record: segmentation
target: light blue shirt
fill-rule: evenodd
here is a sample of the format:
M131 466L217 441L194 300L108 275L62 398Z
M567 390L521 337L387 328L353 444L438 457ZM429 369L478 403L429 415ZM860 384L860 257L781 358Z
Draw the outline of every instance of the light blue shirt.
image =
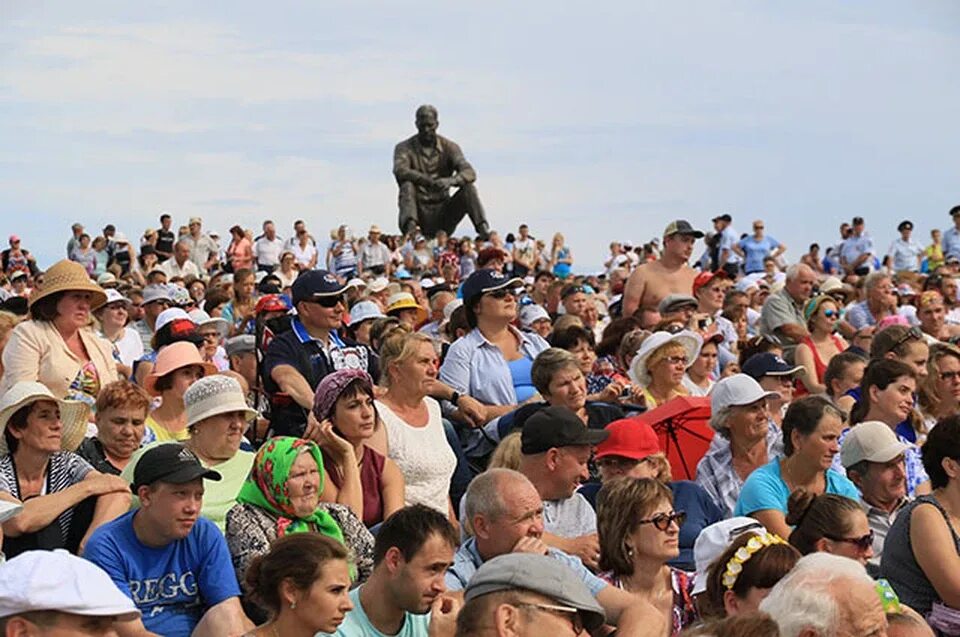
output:
M733 251L733 247L738 241L738 235L731 225L722 230L719 247L721 257L724 250L728 250L728 254L726 260L721 265L728 263L738 264L742 261L741 257Z
M373 626L364 610L360 600L360 591L363 585L350 591L349 596L354 607L347 615L335 633L336 637L427 637L429 631L430 613L420 615L405 612L403 626L395 635L389 636L379 631ZM317 633L316 637L329 637L329 635L322 633Z
M891 258L893 268L895 272L908 271L917 271L919 268L919 262L918 257L923 253L923 248L916 242L912 240L908 241L898 238L892 242L888 254Z
M943 232L942 249L945 259L946 257L955 256L960 258L960 231L955 226Z
M841 244L841 255L842 263L846 265L853 264L862 254L873 254L873 247L872 240L865 231L861 236L851 236ZM869 259L857 267L869 266L873 265Z
M463 590L484 561L477 550L475 538L471 537L462 544L455 554L453 565L449 568L445 577L445 582L448 590L453 591ZM594 597L609 585L587 569L578 558L556 549L549 549L548 556L558 560L570 567L573 571L583 582Z
M734 516L745 516L762 510L776 510L786 514L790 490L781 477L780 459L776 459L750 473L742 488L734 510ZM848 478L832 469L826 469L826 493L841 495L858 502L860 498L859 490Z
M745 252L744 268L744 272L748 274L756 272L762 272L764 268L763 260L774 250L778 248L780 244L777 240L770 236L765 236L759 240L751 235L739 241L738 246Z
M440 380L462 394L466 394L487 405L513 405L518 403L517 397L509 365L499 348L484 337L479 329L475 328L452 344L439 371ZM510 326L510 331L518 338L521 354L532 361L541 352L550 346L538 335L531 333L524 333Z

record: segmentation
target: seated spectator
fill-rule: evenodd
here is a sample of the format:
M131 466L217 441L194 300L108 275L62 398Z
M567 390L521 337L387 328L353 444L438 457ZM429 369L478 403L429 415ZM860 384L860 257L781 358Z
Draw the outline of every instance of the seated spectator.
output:
M457 543L457 531L443 515L426 506L417 505L401 509L386 519L378 532L374 549L374 568L369 580L349 593L353 607L336 632L337 637L365 637L369 635L452 636L460 601L445 594L444 574L452 562Z
M746 361L742 367L742 372L756 380L764 390L778 394L768 400L768 406L771 418L777 426L782 426L783 417L793 398L795 381L798 373L803 369L799 366L791 366L782 358L772 353L756 354Z
M652 479L621 478L605 485L598 494L597 509L600 550L600 569L606 571L599 576L613 586L643 599L654 600L654 604L670 621L670 635L677 637L684 628L699 620L692 596L693 577L686 572L674 569L666 563L679 555L679 531L685 513L674 509L671 491L659 481Z
M943 605L948 613L960 611L960 584L956 577L960 563L960 540L953 521L960 516L960 461L960 417L955 416L942 421L931 431L923 448L923 462L933 488L932 493L918 497L899 512L888 533L881 563L881 575L890 581L901 601L926 617L936 606Z
M960 413L960 350L954 345L946 343L938 343L930 346L930 356L927 364L928 372L920 387L919 404L923 420L923 431L929 431L940 420Z
M197 334L202 340L200 351L204 360L214 364L219 372L229 369L229 361L222 343L229 333L229 323L221 318L209 316L205 311L197 309L190 312L190 317L197 325Z
M913 408L913 398L916 387L916 379L913 369L904 363L894 360L883 359L871 361L865 370L861 384L857 391L860 397L850 415L850 423L854 426L861 422L872 421L881 421L897 433L898 439L908 445L905 455L908 496L914 496L919 488L921 493L929 491L928 478L922 461L919 447L910 441L897 426L911 416ZM841 435L841 445L846 434ZM839 468L836 462L834 468Z
M607 431L587 429L574 413L565 407L555 406L542 409L525 421L521 437L521 455L519 471L527 477L537 490L543 502L544 543L578 556L587 566L596 569L599 553L596 532L596 516L589 502L575 490L581 481L589 478L587 463L590 458L593 446L605 440L609 435Z
M713 388L715 382L713 375L718 363L718 349L723 340L723 334L713 333L702 341L697 357L687 369L682 381L683 386L690 396L708 396Z
M804 307L804 316L809 334L800 341L794 353L796 363L802 368L797 380L797 395L816 394L824 392L827 388L823 378L831 358L847 349L847 345L841 336L834 333L836 325L840 317L839 307L831 296L822 295L809 300Z
M126 511L130 504L130 494L117 477L102 474L74 452L84 437L89 410L85 402L58 400L46 386L35 382L19 382L0 398L0 428L3 434L0 444L0 500L23 506L22 512L2 523L3 551L9 559L27 550L64 548L72 553L81 552L95 529Z
M419 305L413 295L407 292L400 292L389 296L388 303L385 313L388 316L394 316L413 330L417 329L428 317L428 311Z
M556 561L544 556L515 553L496 557L481 566L465 591L464 604L457 618L457 635L464 637L498 637L506 634L524 636L543 634L567 634L571 626L577 635L598 630L604 624L604 611L574 573ZM643 628L650 629L652 625L648 624Z
M691 481L671 481L671 468L666 456L660 449L658 437L649 424L632 419L623 419L609 424L606 429L610 436L596 446L595 460L604 485L620 477L657 479L671 490L676 509L684 511L686 516L680 528L680 555L669 563L672 567L687 571L693 571L695 567L693 553L694 544L702 529L722 519L722 511L700 486ZM587 483L578 490L593 505L601 485L596 483Z
M370 344L370 330L374 321L385 316L381 311L378 305L373 301L360 301L354 305L350 310L350 321L345 325L348 336L358 343L369 346Z
M671 399L688 393L682 384L686 370L695 360L702 344L702 339L695 332L683 331L676 334L665 332L656 332L643 341L638 352L631 362L630 375L633 381L643 387L643 395L647 409L652 409L665 403Z
M866 516L858 502L836 494L814 494L799 488L791 494L785 521L794 528L789 537L790 543L804 555L817 552L825 552L858 561L865 566L873 555L872 550L874 536Z
M823 380L826 388L825 393L842 411L849 413L850 408L855 404L855 400L846 395L848 391L856 388L860 385L867 362L865 357L850 351L846 351L834 356L827 365Z
M216 367L211 363L205 362L194 344L188 341L181 341L166 346L159 351L153 371L146 378L144 386L149 395L161 397L161 403L148 416L146 424L154 434L156 441L162 442L187 440L190 436L187 420L187 413L184 401L184 396L189 387L199 379L217 372Z
M148 631L165 637L218 636L238 634L253 627L240 606L240 590L233 572L225 539L213 523L200 517L205 483L220 480L220 474L203 466L197 456L177 442L153 446L143 454L135 470L131 487L139 498L140 507L103 526L91 537L84 556L109 574L118 589L133 600L142 614L142 619L127 621L120 635L136 635ZM161 591L160 581L173 583Z
M771 421L767 406L767 400L780 394L765 391L755 380L744 374L737 374L718 381L711 395L711 416L709 424L717 433L711 442L710 447L698 464L696 481L718 505L726 516L732 514L744 482L753 471L782 455L783 443L780 429Z
M114 355L118 362L123 367L121 375L125 377L130 376L134 362L143 356L143 346L139 334L131 327L127 327L131 302L117 291L112 289L106 291L106 299L104 304L98 307L93 305L93 312L100 325L100 335L112 345Z
M381 384L387 389L376 403L376 411L383 420L387 443L387 456L395 462L403 475L405 504L424 504L449 516L451 522L456 520L449 495L451 480L458 461L446 438L439 403L429 396L437 385L436 351L429 337L416 333L391 335L383 344L380 351L382 373Z
M531 332L537 334L542 338L548 340L553 330L553 325L552 320L548 312L540 305L534 304L522 305L519 314L520 325L523 331Z
M769 593L770 589L792 569L801 556L797 550L779 536L762 530L752 530L735 537L711 566L707 577L706 598L700 604L701 612L713 617L731 617L757 612L760 603Z
M372 565L373 538L354 513L344 505L320 502L320 495L323 489L323 462L319 447L314 442L288 437L275 437L267 441L256 454L249 474L236 496L236 503L226 514L225 535L237 576L241 582L252 560L267 553L275 539L297 533L314 532L331 537L348 547L360 579L368 578ZM248 606L251 617L263 617L261 609Z
M523 474L506 469L491 469L475 477L467 489L465 511L467 524L473 529L474 535L461 544L455 555L453 564L447 571L445 580L448 589L455 591L464 589L484 562L500 555L517 552L534 553L548 556L569 567L586 586L604 609L609 623L617 623L622 611L637 602L632 596L608 584L591 573L579 559L560 550L548 547L542 540L543 528L543 505L537 490Z
M216 469L222 480L205 484L204 500L201 515L215 523L218 528L224 529L227 511L234 505L238 494L247 477L253 462L254 453L239 449L249 422L257 414L247 406L243 391L238 381L228 376L216 374L198 380L192 384L184 394L189 439L185 443L188 449L198 457L204 466ZM139 450L124 469L121 475L127 482L132 482L139 459L151 446Z
M606 376L592 373L597 358L593 348L593 334L583 327L573 326L560 331L556 331L552 334L550 342L552 348L558 348L568 352L574 356L580 370L586 380L587 400L612 403L618 401L623 391L629 387L629 383L617 381L610 376Z
M253 602L269 611L271 620L243 637L271 637L303 634L334 633L354 606L348 597L351 581L347 549L340 543L318 533L301 533L287 536L273 542L268 553L254 559L245 573L246 590Z
M90 637L103 637L116 636L119 623L134 621L141 615L131 600L118 591L106 573L91 562L60 551L37 550L25 553L5 563L0 563L0 630L5 635L23 636L44 635L70 635Z
M90 326L90 308L102 306L107 298L103 289L91 281L83 267L78 263L64 260L53 265L44 274L45 285L30 296L30 319L19 323L13 330L3 351L3 375L0 381L0 395L6 394L16 383L23 381L39 382L48 387L55 397L83 401L92 407L101 387L118 379L116 363L109 343L97 335Z
M104 386L97 399L96 411L97 436L84 438L76 453L91 464L96 470L106 474L119 475L132 456L140 447L145 437L146 429L145 423L150 403L150 396L141 388L128 380L121 380Z
M748 360L755 354L766 353L770 353L782 357L784 349L782 343L778 337L774 335L758 335L749 338L743 343L738 356L738 362L741 367Z
M514 410L520 404L535 398L536 391L531 380L531 368L535 357L549 345L536 334L519 331L511 325L517 315L517 303L513 290L524 285L520 279L507 277L491 269L479 269L469 276L461 288L467 320L470 330L465 336L450 345L440 371L439 378L459 393L468 395L480 401L484 406L483 423Z
M169 345L178 342L190 342L198 349L203 346L203 340L197 331L197 326L186 312L180 308L170 308L160 313L156 321L156 330L149 341L150 349L133 364L133 380L142 386L146 386L146 379L154 370L159 351Z
M861 493L861 505L867 516L870 528L874 534L873 556L866 566L871 576L878 577L885 539L895 518L909 501L906 496L905 452L909 445L898 440L895 434L883 422L871 421L858 424L846 435L841 450L841 461L850 479Z
M808 635L837 635L880 636L885 634L887 625L884 606L876 589L876 584L856 562L839 556L816 554L802 557L791 572L777 583L760 605L760 611L767 613L778 623L781 637L798 637Z
M252 333L252 329L255 307L257 302L255 273L250 269L242 268L233 273L233 294L231 299L223 308L220 317L228 323L231 335L247 333Z
M320 497L322 501L345 504L361 518L366 526L372 527L404 506L404 478L396 463L365 444L382 425L374 405L374 392L372 378L363 370L339 370L325 376L318 385L313 411L314 416L320 424L321 452L323 456L323 487Z
M858 501L860 495L853 483L842 474L830 468L834 458L840 451L839 436L843 429L842 413L826 399L818 396L808 396L791 404L784 419L782 428L784 457L773 460L751 473L742 487L734 512L738 516L750 516L759 520L769 531L782 537L790 535L790 529L785 521L788 500L792 491L803 489L811 494L834 493Z

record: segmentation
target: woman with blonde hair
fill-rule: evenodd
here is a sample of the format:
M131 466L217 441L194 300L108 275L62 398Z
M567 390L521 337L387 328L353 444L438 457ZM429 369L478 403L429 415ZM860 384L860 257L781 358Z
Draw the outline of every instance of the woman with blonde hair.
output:
M562 233L556 232L552 241L550 253L550 266L554 275L561 279L565 279L570 276L572 269L573 259L571 250L565 244L565 240Z
M809 300L804 306L803 314L807 322L808 335L799 342L795 354L796 363L803 367L798 379L796 397L808 394L818 394L826 391L824 377L828 364L833 357L847 349L847 344L842 337L833 332L840 318L840 310L836 301L831 296L822 295Z
M644 340L630 366L630 376L633 381L644 388L643 395L648 409L653 409L679 396L688 395L688 390L682 385L687 368L694 363L701 348L702 340L696 333L686 330L673 334L666 332L657 332Z
M919 403L925 431L929 431L940 420L960 413L960 347L947 343L936 343L930 347L930 356L927 364L928 374L920 386Z

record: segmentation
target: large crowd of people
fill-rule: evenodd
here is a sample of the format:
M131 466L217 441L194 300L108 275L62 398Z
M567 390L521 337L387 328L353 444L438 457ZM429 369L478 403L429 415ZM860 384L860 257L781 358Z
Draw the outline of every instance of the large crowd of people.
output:
M715 216L711 233L678 219L647 244L613 241L602 272L583 272L559 231L543 241L525 223L514 233L464 237L384 234L376 225L359 238L344 224L318 237L299 219L286 240L270 220L255 231L234 225L224 243L195 216L177 229L171 214L133 240L110 224L95 234L74 223L63 260L40 265L14 234L0 268L0 635L225 637L581 635L851 637L960 635L960 211L949 210L954 225L921 246L904 220L886 253L877 250L861 216L841 225L837 244L794 255L757 220L741 235L729 213Z

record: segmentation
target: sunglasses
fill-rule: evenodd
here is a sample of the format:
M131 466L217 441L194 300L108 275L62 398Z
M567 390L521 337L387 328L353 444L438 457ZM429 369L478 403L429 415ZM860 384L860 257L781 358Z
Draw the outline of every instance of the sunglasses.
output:
M563 292L562 297L564 299L574 294L581 293L586 293L585 287L578 285L572 286L568 288Z
M343 295L333 295L331 296L324 296L307 299L307 302L316 304L326 308L332 308L343 302Z
M505 288L500 289L496 290L486 293L486 296L496 299L501 300L509 296L515 296L514 290Z
M676 523L678 528L682 526L686 516L685 511L674 511L669 513L659 513L651 518L638 520L637 525L652 524L658 530L662 532L666 532L672 523Z
M827 309L822 311L822 313L824 317L829 318L839 317L839 311L837 310L831 309Z
M872 547L874 539L874 531L872 530L867 534L857 538L843 538L830 536L825 534L824 537L833 541L846 543L854 545L859 551L864 552Z
M904 335L899 338L893 345L886 349L884 353L895 351L897 349L902 345L911 340L923 341L924 337L923 333L919 327L910 327Z

